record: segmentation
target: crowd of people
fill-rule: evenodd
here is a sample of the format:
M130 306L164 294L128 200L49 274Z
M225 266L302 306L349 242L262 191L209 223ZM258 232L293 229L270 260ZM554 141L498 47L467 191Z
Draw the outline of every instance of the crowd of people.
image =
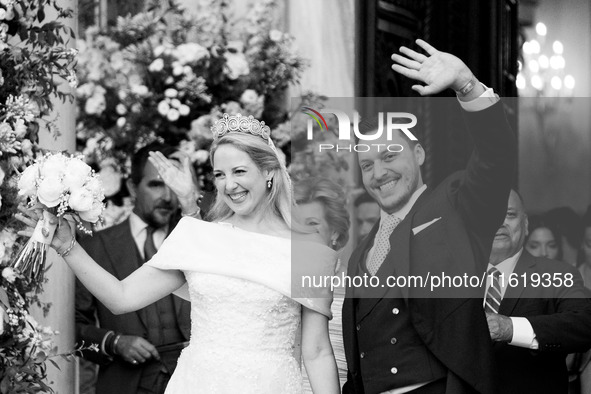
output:
M351 201L339 184L321 177L292 183L265 126L255 119L226 115L214 124L211 157L217 196L204 218L197 203L198 192L187 159L169 147L156 143L136 152L128 186L135 199L135 210L126 222L77 241L73 223L63 218L51 244L77 275L76 322L78 340L98 344L100 352L84 356L100 364L96 393L250 393L255 394L338 393L370 394L567 393L571 374L571 388L584 387L591 343L591 284L591 209L577 226L563 208L528 218L526 201L512 188L517 156L516 138L505 119L503 107L497 95L478 80L461 60L417 39L423 53L403 47L392 58L394 71L419 82L412 88L424 96L451 89L456 92L475 150L464 171L453 174L435 187L425 184L420 171L428 151L402 133L382 136L375 143L397 143L403 151L372 150L357 153L365 193ZM389 278L444 274L487 278L478 288L442 288L343 286L299 289L295 270L309 276L338 275L375 278L386 284ZM356 243L349 261L340 261L337 254L350 242ZM370 134L379 128L377 123L361 121L360 132ZM549 274L549 286L533 285L534 277L543 282ZM20 219L33 226L34 220L23 214ZM351 223L358 232L350 237Z

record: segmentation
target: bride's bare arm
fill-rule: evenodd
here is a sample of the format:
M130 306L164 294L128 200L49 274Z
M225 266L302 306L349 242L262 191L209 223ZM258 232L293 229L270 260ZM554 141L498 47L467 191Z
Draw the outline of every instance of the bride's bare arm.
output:
M302 306L302 356L312 389L314 394L336 394L341 392L340 387L336 363L328 332L328 320L326 316Z
M63 258L83 285L114 314L121 314L135 311L153 303L181 287L185 281L184 275L180 271L172 270L161 270L144 264L121 282L95 262L84 250L80 245L76 244L68 255Z

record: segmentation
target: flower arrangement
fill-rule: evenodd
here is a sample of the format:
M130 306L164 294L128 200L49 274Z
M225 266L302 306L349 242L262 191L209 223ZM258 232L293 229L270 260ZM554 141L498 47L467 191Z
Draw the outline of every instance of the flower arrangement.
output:
M87 30L84 40L79 42L80 49L77 97L79 111L77 133L79 149L100 174L108 167L110 177L120 179L128 174L130 153L156 139L178 146L191 157L202 189L207 190L212 186L208 161L208 152L212 139L209 128L223 113L252 115L273 127L284 121L287 115L284 100L275 101L290 84L297 82L306 62L295 53L292 36L270 28L272 11L277 5L277 0L261 0L241 20L231 20L224 0L200 0L197 5L200 9L199 18L192 17L172 2L164 6L154 4L143 13L119 19L117 25L106 33L93 26ZM107 192L108 197L120 191L115 188Z
M53 154L48 153L24 170L18 182L19 194L27 198L29 206L43 211L43 219L39 220L31 238L13 262L11 266L30 279L31 285L38 286L42 283L45 266L46 254L57 225L57 219L52 221L52 217L70 215L76 223L78 229L88 234L93 233L87 224L96 224L101 218L104 196L101 182L94 172L84 161L82 157L69 157L60 153Z
M22 275L7 266L1 270L0 283L0 350L0 393L4 394L13 393L50 393L54 391L46 384L46 363L49 362L56 366L54 358L65 358L70 360L76 352L87 350L98 351L97 345L83 346L70 353L59 354L57 347L53 346L52 339L58 332L38 324L28 311L31 304L39 302L36 296L30 297L23 297L29 282Z
M41 154L37 145L39 128L44 127L55 134L59 133L49 115L52 109L52 96L64 100L68 99L72 87L76 85L76 75L74 71L76 51L68 47L67 37L73 37L73 32L61 23L62 19L72 17L72 10L60 7L56 0L0 0L0 274L0 393L22 393L53 392L44 382L46 365L58 352L51 344L52 331L37 324L28 312L30 305L38 304L45 312L49 307L39 301L37 292L32 291L30 280L8 266L25 241L16 234L22 225L14 218L18 205L25 199L18 196L18 178L27 166L33 163ZM52 20L46 20L45 13L51 9L58 16Z

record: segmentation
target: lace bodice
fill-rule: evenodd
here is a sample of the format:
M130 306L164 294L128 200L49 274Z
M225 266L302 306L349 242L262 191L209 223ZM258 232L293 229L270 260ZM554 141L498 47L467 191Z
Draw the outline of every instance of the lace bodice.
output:
M183 351L176 372L167 389L167 394L210 393L294 394L302 392L301 373L292 352L300 320L300 304L267 287L241 279L194 272L186 272L192 306L191 311L192 329L190 346Z

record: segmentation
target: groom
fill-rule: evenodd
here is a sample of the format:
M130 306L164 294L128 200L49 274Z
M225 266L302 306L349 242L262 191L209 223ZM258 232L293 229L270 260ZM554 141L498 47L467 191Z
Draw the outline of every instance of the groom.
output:
M352 254L349 264L349 276L377 276L383 284L388 276L401 276L452 273L482 276L485 271L494 235L503 220L516 161L516 140L506 121L498 97L477 80L466 65L457 57L437 50L422 40L416 41L427 55L403 47L399 50L404 56L393 54L394 71L423 83L412 88L422 95L432 95L451 87L456 92L475 146L474 151L465 171L453 174L432 190L424 184L419 170L427 155L420 143L408 139L401 133L391 141L376 141L401 144L405 148L399 153L374 150L357 154L364 186L381 207L381 220ZM348 367L348 379L343 389L344 393L366 394L495 393L493 351L479 289L476 297L449 298L417 296L417 288L385 287L378 291L348 288L343 308L343 334ZM361 123L360 128L371 134L378 128L377 124Z

